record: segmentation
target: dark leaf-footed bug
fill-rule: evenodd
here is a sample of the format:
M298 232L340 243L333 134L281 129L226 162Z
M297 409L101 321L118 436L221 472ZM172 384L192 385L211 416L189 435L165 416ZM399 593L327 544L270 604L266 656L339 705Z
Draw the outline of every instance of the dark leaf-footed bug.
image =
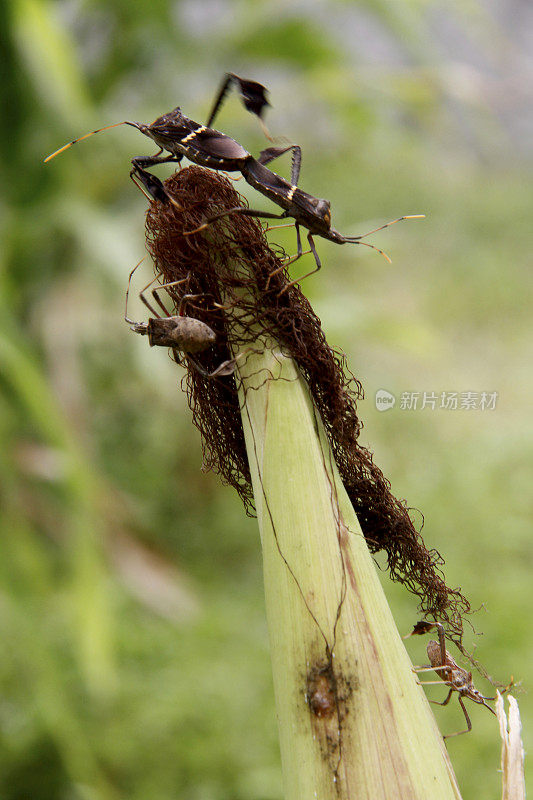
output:
M207 125L202 125L186 117L179 106L159 117L152 124L147 124L130 121L124 121L100 128L70 142L45 158L45 163L77 143L97 133L122 125L132 126L154 141L159 148L158 153L150 157L136 157L131 160L132 168L130 174L134 182L138 181L147 192L149 197L164 202L170 201L179 208L179 203L167 194L161 181L146 170L158 164L171 162L180 163L184 157L201 166L229 172L241 172L244 162L252 157L236 140L210 127L231 84L235 84L239 87L242 101L246 108L257 116L263 125L261 117L264 109L268 103L266 99L266 89L261 84L243 79L231 72L226 78L216 100ZM162 151L167 151L170 155L162 157Z
M306 193L297 186L301 165L301 147L294 145L265 148L256 159L234 139L210 127L214 120L231 85L238 85L244 106L262 121L262 113L268 104L265 87L258 83L243 79L233 73L228 72L216 97L207 125L201 125L185 116L179 106L158 118L150 125L129 121L125 121L96 130L68 143L47 157L46 162L76 143L98 132L124 124L133 126L155 142L160 150L152 157L133 157L130 175L149 198L181 208L178 200L168 194L160 179L148 172L148 168L161 163L180 163L184 157L201 166L228 172L239 172L250 185L284 210L279 214L239 206L208 217L200 227L184 233L190 235L200 232L217 219L232 213L267 219L293 219L297 237L297 254L292 260L296 260L303 255L300 233L300 225L308 230L307 239L317 267L297 280L302 280L320 269L321 263L312 237L316 235L339 244L351 243L365 245L377 251L390 261L389 257L379 248L362 240L372 234L405 219L423 219L424 215L405 215L361 235L346 237L331 227L330 201ZM268 164L288 151L292 151L291 179L288 181L267 168ZM169 156L161 156L162 151L167 151Z

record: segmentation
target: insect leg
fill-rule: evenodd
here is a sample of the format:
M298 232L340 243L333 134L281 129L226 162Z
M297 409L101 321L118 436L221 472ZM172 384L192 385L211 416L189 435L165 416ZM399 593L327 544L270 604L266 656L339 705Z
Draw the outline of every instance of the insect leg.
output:
M270 282L273 277L283 270L289 265L299 259L303 254L301 242L300 229L298 222L292 223L296 229L297 243L297 252L296 256L289 258L283 262L281 266L276 269L269 274L265 287L265 291L269 291Z
M310 231L307 236L311 252L312 252L315 259L316 265L316 269L315 269L296 279L287 284L281 291L278 296L279 297L286 291L294 285L300 282L311 275L317 272L321 269L321 263L317 252L314 243L313 237Z
M140 189L150 202L154 200L161 202L165 204L172 200L166 191L161 180L150 173L139 167L134 166L130 172L130 177L137 187Z
M452 696L454 690L455 689L451 688L445 700L441 702L439 701L434 700L430 700L431 703L443 706L446 706L449 702Z
M169 296L175 301L175 299L168 289L186 282L190 280L190 272L186 277L178 280L162 284L158 286L152 290L152 294L155 300L162 309L164 309L166 315L170 315L168 311L165 307L158 294L161 290L166 289ZM201 295L186 295L188 298L200 296ZM178 315L182 315L180 311L177 311ZM181 308L181 302L180 304L180 310Z
M472 729L472 724L464 704L460 695L459 695L458 699L464 714L467 724L467 729L450 734L444 735L442 739L445 739L464 734L470 732Z
M310 275L320 270L321 268L321 263L317 252L315 247L313 238L311 232L307 236L310 247L315 259L317 267L314 271L307 274ZM308 276L303 276L306 277Z
M301 244L300 233L298 224L296 224L297 242L297 254L289 258L284 262L283 267L286 267L298 260L299 258L312 252L311 248L310 250L303 251ZM270 274L275 274L274 272Z
M189 275L184 278L173 282L161 285L152 290L152 294L155 301L161 310L163 311L164 317L172 316L159 297L158 292L162 289L171 286L177 285L186 281L189 279ZM144 296L146 292L161 275L161 273L159 273L143 288L139 294L140 299L153 315L155 317L160 319L161 316Z
M208 378L221 377L233 374L235 370L236 358L222 362L217 368L211 372L209 372L189 354L186 354L187 360L193 364L195 368L203 377Z
M221 377L233 374L235 370L238 361L247 356L248 353L257 353L262 351L252 348L247 348L241 351L233 358L223 362L210 373L206 371L204 367L188 354L187 357L193 364L200 374L207 378Z
M154 282L158 279L159 275L158 275L150 281L141 291L139 294L140 299L143 303L156 318L161 318L161 316L150 303L145 297L145 293ZM153 294L154 298L160 308L163 312L165 316L169 316L168 310L165 307L162 302L154 292Z
M284 223L286 224L276 225L268 225L265 229L265 233L270 231L272 230L276 230L285 228L292 227L294 226L294 222Z
M421 681L417 681L418 685L440 685L444 682L445 684L450 683L445 679L439 679L441 680ZM434 671L440 668L432 667L425 668L416 668L416 673Z
M130 175L133 181L150 200L157 200L164 203L170 202L181 210L180 204L173 198L169 195L160 179L148 172L146 168L162 163L180 163L183 157L173 155L162 158L157 155L152 157L137 157L131 160L132 168ZM137 182L138 180L142 186Z
M130 172L130 177L133 182L149 201L158 200L164 203L168 202L168 197L164 189L162 182L157 178L144 171L132 169Z
M165 283L152 290L152 295L160 307L164 310L166 315L168 316L168 312L157 294L164 289L168 291L171 288L187 282L190 280L190 271L185 278ZM181 297L176 314L176 316L185 316L184 310L185 306L189 301L205 297L207 293L198 293L196 294L186 294ZM151 285L148 284L144 291Z
M272 276L276 274L284 268L293 263L303 256L304 254L301 242L300 227L299 222L294 222L297 240L297 252L295 256L290 257L285 261L281 267L274 271L271 275ZM312 251L308 250L306 254Z
M273 147L263 150L256 161L265 166L272 161L291 150L293 150L291 172L291 185L297 185L301 167L301 147L298 145L291 145L284 147Z
M233 73L227 73L224 78L218 94L216 96L212 110L207 120L206 127L211 128L217 114L232 83L239 86L242 101L246 109L257 116L259 120L264 132L268 139L273 140L262 119L262 115L265 108L269 104L266 98L266 88L261 84L257 82L243 79Z
M275 214L271 212L265 212L239 206L229 209L207 218L204 223L194 230L185 232L183 235L191 235L203 231L212 223L218 219L233 213L259 218L276 219L284 219L288 216L288 212L284 212L280 214Z
M211 128L216 116L233 81L233 74L227 73L224 78L218 93L215 98L215 100L211 111L206 123L206 128Z
M177 156L173 154L163 157L158 154L162 152L161 148L155 156L136 157L132 159L131 163L133 164L135 168L144 169L160 164L172 162L180 163L184 156L181 154Z

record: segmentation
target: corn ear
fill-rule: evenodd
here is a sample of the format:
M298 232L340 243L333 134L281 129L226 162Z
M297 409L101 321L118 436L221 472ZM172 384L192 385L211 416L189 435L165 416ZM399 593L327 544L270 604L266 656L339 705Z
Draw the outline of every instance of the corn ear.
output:
M441 735L397 631L356 516L343 488L320 420L314 410L309 391L293 360L283 355L275 342L268 342L262 350L237 361L243 421L263 549L265 590L286 800L349 800L416 800L461 798Z

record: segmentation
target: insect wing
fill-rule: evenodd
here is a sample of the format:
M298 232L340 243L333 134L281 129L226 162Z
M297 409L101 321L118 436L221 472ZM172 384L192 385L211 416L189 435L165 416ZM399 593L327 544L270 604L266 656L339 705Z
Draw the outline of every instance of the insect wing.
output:
M256 182L266 189L272 192L288 199L292 187L290 183L257 161L250 163L248 171L249 176L253 179L252 185Z
M232 138L212 129L200 130L190 143L191 147L210 156L226 159L242 159L249 156L248 151Z
M314 197L301 190L297 189L294 193L292 199L292 203L303 211L318 216L322 216L317 211L317 198Z
M437 674L443 681L449 681L452 675L451 669L453 673L463 671L456 662L447 650L445 652L445 662L443 665L442 660L441 649L439 643L434 641L429 641L426 651L431 664L434 667ZM448 667L450 670L439 669L439 667Z

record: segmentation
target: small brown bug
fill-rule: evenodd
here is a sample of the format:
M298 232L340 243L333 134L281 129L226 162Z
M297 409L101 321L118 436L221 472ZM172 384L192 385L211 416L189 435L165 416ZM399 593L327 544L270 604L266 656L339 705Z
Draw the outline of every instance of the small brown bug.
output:
M496 715L493 709L487 704L486 700L495 700L495 697L485 697L475 688L471 672L459 666L445 647L445 637L443 625L436 622L432 623L423 621L416 624L411 634L423 634L427 632L433 627L437 628L439 642L432 640L427 644L427 654L431 664L412 668L416 672L435 671L439 677L440 681L428 681L420 682L421 685L436 685L442 682L449 687L449 693L443 702L429 700L433 703L444 706L448 704L454 691L458 693L458 699L467 723L467 729L443 736L444 739L470 732L473 726L462 699L466 697L477 703L483 705ZM502 691L506 691L513 685L512 680L510 685Z
M154 281L148 284L139 295L140 299L154 316L149 318L148 322L137 322L129 318L127 308L132 276L141 263L140 261L130 273L126 295L126 301L125 320L135 333L148 336L149 345L167 347L183 352L198 371L205 377L220 377L232 374L235 368L235 358L223 362L212 372L208 372L190 355L205 351L216 342L216 334L207 324L197 319L182 314L186 302L200 297L200 295L186 294L181 298L177 314L163 317L159 314L146 298L145 293ZM160 290L178 285L188 280L188 278L159 286L152 291L154 298L162 310L167 311L157 294Z

